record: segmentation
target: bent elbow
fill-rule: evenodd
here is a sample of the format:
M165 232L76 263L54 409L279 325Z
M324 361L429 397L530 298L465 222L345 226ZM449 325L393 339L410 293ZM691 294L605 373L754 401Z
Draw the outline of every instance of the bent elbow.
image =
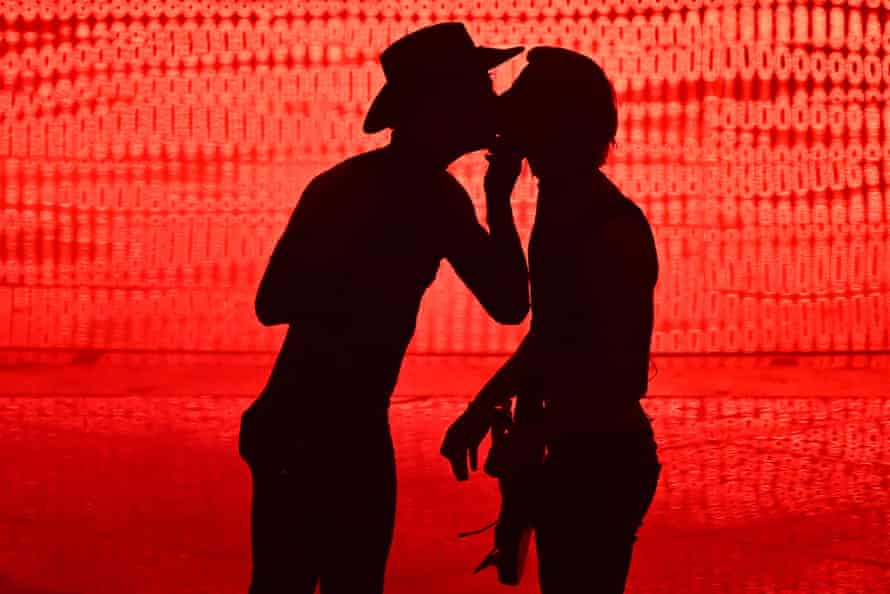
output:
M504 307L500 308L496 311L491 312L493 318L498 322L505 325L517 325L521 324L528 314L529 308L529 303L527 299L526 300L508 304Z
M264 326L271 326L282 323L273 317L267 312L257 307L256 312L256 316L259 322Z
M282 316L276 314L273 308L264 300L258 298L255 302L255 313L258 320L263 326L271 326L285 323L286 320L282 319Z

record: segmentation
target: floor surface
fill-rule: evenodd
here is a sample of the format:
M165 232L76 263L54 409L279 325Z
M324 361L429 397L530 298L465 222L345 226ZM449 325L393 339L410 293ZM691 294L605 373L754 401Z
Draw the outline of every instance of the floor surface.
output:
M0 591L4 594L245 593L249 570L249 474L235 451L239 418L268 371L267 360L135 356L4 353L0 379ZM628 591L638 593L743 594L884 593L890 580L890 379L886 357L737 358L658 360L660 372L645 406L654 419L664 469L659 487L636 548ZM467 483L456 483L437 451L444 428L501 359L421 358L408 360L390 412L399 463L399 499L395 540L388 569L387 586L389 593L537 592L534 557L519 589L497 585L493 571L474 576L471 571L491 545L491 533L459 540L455 534L487 524L497 511L496 482L480 474Z

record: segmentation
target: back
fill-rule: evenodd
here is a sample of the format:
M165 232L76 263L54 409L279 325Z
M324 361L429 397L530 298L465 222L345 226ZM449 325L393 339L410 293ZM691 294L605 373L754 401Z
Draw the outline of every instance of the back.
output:
M316 300L327 308L293 318L265 392L286 393L309 390L316 392L310 399L300 398L300 406L324 405L326 393L358 399L356 405L385 411L403 356L413 334L421 297L435 278L444 250L434 225L440 220L443 199L438 195L442 183L437 172L405 172L389 159L384 148L354 157L319 175L305 192L280 243L288 244L288 253L281 256L294 280L285 291L296 296L311 291L319 293Z

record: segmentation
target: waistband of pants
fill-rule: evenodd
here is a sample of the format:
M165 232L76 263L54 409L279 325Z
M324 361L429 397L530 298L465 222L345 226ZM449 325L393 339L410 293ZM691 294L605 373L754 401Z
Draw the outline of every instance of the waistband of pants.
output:
M640 406L638 423L632 427L622 426L611 428L595 425L591 427L585 427L582 419L568 427L555 422L546 422L547 445L549 449L576 448L591 449L617 447L628 448L641 451L654 450L657 446L651 422Z

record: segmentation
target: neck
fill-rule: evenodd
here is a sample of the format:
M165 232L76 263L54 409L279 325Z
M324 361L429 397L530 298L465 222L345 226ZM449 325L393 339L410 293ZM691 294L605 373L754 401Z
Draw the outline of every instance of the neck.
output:
M539 155L529 155L528 160L531 171L540 181L554 180L591 176L598 170L588 159L582 159L574 155L559 154L556 150L549 152L544 152Z
M389 147L398 152L401 156L419 164L437 169L444 170L460 156L459 151L449 150L448 147L431 142L407 131L397 131L393 130Z
M530 166L534 175L538 178L540 183L550 185L559 185L566 181L591 178L599 171L594 167L589 165L582 167L570 167L560 166L535 168Z

